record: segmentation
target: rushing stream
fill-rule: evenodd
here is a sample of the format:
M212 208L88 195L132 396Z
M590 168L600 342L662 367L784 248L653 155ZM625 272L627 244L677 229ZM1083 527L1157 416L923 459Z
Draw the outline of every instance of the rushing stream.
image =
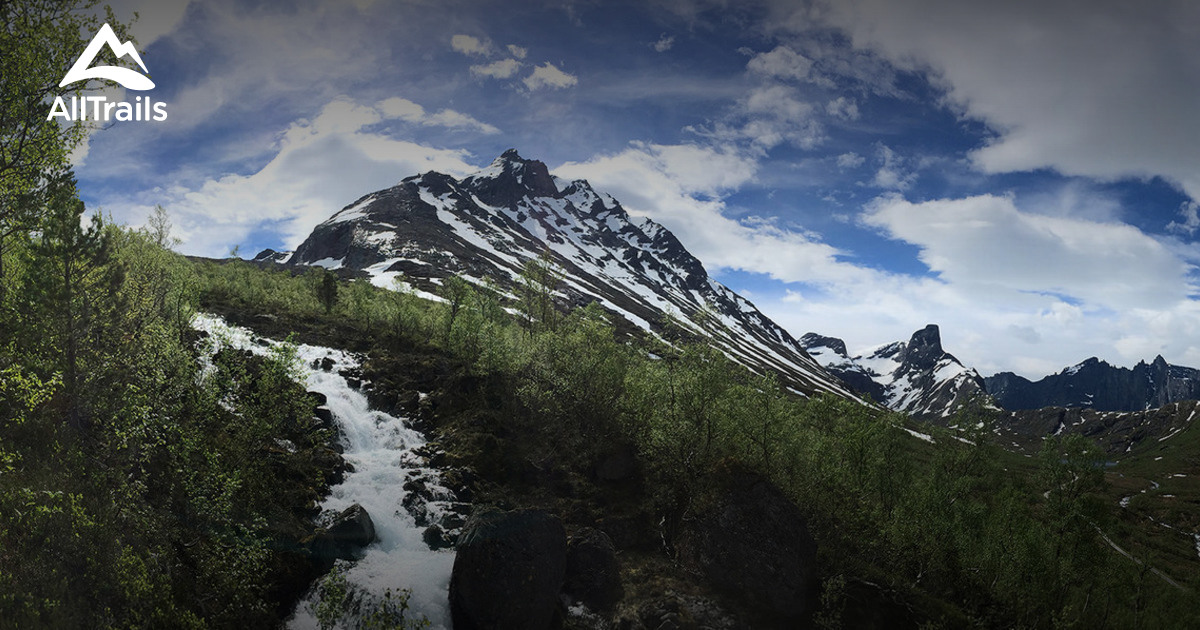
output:
M427 442L421 434L406 425L406 420L369 408L366 396L339 373L358 367L359 361L349 353L324 347L301 345L297 346L308 390L323 394L340 430L345 460L354 467L341 484L333 487L321 507L327 512L338 513L356 503L367 509L375 526L377 541L368 547L364 558L344 567L348 585L380 598L387 590L411 589L410 614L427 618L434 628L449 628L448 587L454 557L453 550L433 551L422 538L424 528L405 506L405 484L418 479L434 500L421 502L422 522L438 522L453 505L453 494L441 486L438 472L427 467L415 451ZM198 315L192 325L231 346L263 354L276 342L255 337L248 329L230 326L218 317ZM310 599L300 603L288 627L297 629L318 628L318 623L309 608Z

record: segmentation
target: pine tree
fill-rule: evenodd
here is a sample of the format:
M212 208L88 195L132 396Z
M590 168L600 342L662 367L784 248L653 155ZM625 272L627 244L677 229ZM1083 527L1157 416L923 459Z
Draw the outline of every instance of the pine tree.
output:
M323 273L321 283L317 290L319 300L325 310L326 315L330 314L336 305L338 298L338 294L337 275L326 268Z
M62 376L66 421L77 430L85 428L89 401L97 399L90 395L97 374L108 374L111 370L92 370L119 347L119 321L123 310L119 289L124 280L124 268L113 258L112 235L101 215L95 214L84 227L84 203L78 199L73 176L69 172L57 176L47 184L47 202L43 211L45 216L40 235L32 242L25 289L26 313L24 329L27 333L26 342L35 346L35 352Z
M67 98L98 86L96 81L82 81L63 88L57 87L64 73L86 46L88 34L96 32L102 21L95 10L99 0L23 0L18 2L0 1L0 308L5 304L8 282L5 266L5 253L14 239L19 240L29 231L36 229L48 174L66 168L72 149L86 136L87 130L82 121L63 126L58 118L48 118L55 96ZM128 39L126 28L108 9L105 19L123 41ZM116 59L106 50L105 63L130 64L129 59Z

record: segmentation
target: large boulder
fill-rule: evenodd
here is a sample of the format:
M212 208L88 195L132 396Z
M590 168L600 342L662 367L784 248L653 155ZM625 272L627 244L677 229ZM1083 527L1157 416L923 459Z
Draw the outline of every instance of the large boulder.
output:
M602 531L592 528L582 528L567 541L566 571L563 593L572 599L581 602L592 611L610 613L624 594L620 576L620 568L612 540Z
M488 510L472 515L459 539L449 590L452 619L455 630L541 630L551 628L559 616L559 596L565 575L567 554L565 529L559 519L541 510L522 510L507 512Z
M705 576L710 583L764 617L777 620L797 620L805 613L808 599L817 588L816 554L817 547L798 508L774 485L754 473L730 472L720 489L702 503L700 514L683 527L677 545L680 562L689 569Z
M361 557L364 548L376 540L376 534L374 524L367 510L357 503L340 513L324 531L318 531L311 542L311 550L313 558L320 566L331 567L336 559L352 560Z

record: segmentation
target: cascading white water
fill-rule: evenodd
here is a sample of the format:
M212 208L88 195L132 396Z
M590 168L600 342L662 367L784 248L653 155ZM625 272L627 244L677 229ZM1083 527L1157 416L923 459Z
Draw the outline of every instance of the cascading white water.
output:
M357 503L366 508L376 528L377 541L367 548L365 556L345 569L348 585L380 598L387 590L411 589L409 614L414 618L426 617L434 628L449 628L448 586L455 553L450 550L437 551L430 549L422 538L423 528L404 506L405 483L419 478L435 499L422 504L431 521L439 521L453 503L453 494L440 485L438 472L428 468L414 451L427 443L422 435L405 424L405 420L370 408L366 396L351 385L339 372L358 367L359 361L347 352L323 347L303 345L297 347L308 389L326 395L327 405L340 429L345 458L354 468L321 505L324 510L339 512ZM259 345L249 330L231 326L215 316L198 315L192 325L229 345L263 354L270 348ZM299 605L288 627L298 629L318 628L307 599ZM328 371L312 367L327 359L335 365Z

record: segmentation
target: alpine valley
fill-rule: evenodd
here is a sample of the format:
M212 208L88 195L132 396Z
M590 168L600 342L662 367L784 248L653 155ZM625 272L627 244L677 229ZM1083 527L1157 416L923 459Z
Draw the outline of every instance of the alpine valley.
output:
M1000 627L1200 627L1200 439L1197 371L1156 360L1126 370L1092 359L1035 382L1008 373L985 378L945 349L936 323L889 344L852 353L851 342L815 332L796 337L714 278L671 232L582 180L564 180L511 149L474 174L459 178L428 171L359 198L318 224L294 252L263 251L253 260L188 258L171 251L169 214L160 209L143 230L85 221L71 178L54 181L33 232L4 242L0 296L0 627L385 628L581 630Z
M555 298L560 308L568 309L595 302L615 317L627 334L660 336L674 332L705 339L732 360L758 373L775 373L786 386L803 395L831 394L870 406L879 405L927 422L951 425L957 412L972 407L994 416L995 433L1010 435L1023 451L1060 430L1078 430L1122 452L1146 438L1159 437L1179 428L1174 414L1159 414L1160 421L1146 423L1126 415L1109 414L1107 423L1091 423L1077 410L1075 422L1055 423L1062 407L1100 412L1144 412L1181 401L1200 398L1200 371L1157 361L1127 370L1093 359L1034 383L1009 372L985 378L942 348L939 326L932 323L905 340L887 344L850 357L844 340L810 332L797 339L754 307L752 303L713 279L672 233L648 218L630 215L612 196L595 190L584 180L566 181L551 174L545 164L510 149L484 169L459 180L436 171L408 177L394 187L364 195L319 224L294 252L262 251L254 260L337 270L350 277L365 277L378 287L411 290L436 300L442 282L453 274L516 299L526 265L538 259L549 265L558 279Z

